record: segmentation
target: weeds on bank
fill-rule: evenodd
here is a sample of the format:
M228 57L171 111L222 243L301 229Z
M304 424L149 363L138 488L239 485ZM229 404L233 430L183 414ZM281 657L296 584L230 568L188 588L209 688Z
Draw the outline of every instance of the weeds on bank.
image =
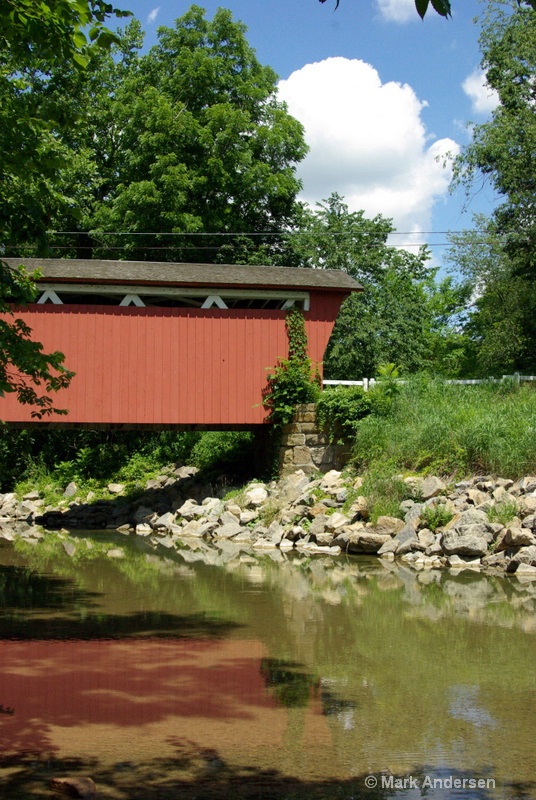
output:
M403 517L400 505L406 499L416 499L411 487L398 477L392 477L395 470L393 462L381 462L371 466L364 474L360 493L367 498L368 506L369 520L374 523L382 516Z
M527 385L489 383L476 386L448 385L442 382L416 378L403 385L388 414L380 416L373 413L358 423L354 445L354 462L361 468L377 468L379 464L390 464L395 470L423 471L429 474L465 475L482 472L513 478L536 472L536 392L533 386Z
M439 528L445 526L450 522L454 515L443 503L431 506L425 506L420 513L420 518L425 524L427 528L434 532Z
M516 501L505 501L501 503L497 503L490 508L487 513L490 522L496 522L505 526L518 514L518 507Z

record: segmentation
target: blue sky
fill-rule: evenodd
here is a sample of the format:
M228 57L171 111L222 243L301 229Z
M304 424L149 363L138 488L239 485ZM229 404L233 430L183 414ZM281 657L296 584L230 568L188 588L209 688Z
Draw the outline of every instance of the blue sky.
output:
M200 3L210 19L220 5L227 8L248 27L248 38L262 63L270 65L280 76L280 97L288 103L290 112L304 124L311 153L297 170L303 182L303 198L313 205L335 190L345 197L352 210L364 209L369 216L379 212L393 219L398 230L412 234L398 238L408 244L424 242L432 243L436 263L440 263L445 236L419 233L471 228L473 211L491 212L492 195L479 191L464 212L464 194L448 195L449 169L442 166L446 152L454 152L469 141L468 122L485 122L493 107L493 97L476 72L480 59L478 44L479 26L472 21L484 10L480 0L453 0L453 19L446 21L431 10L423 22L417 16L413 0L341 0L336 12L334 0L321 4L316 0L206 0ZM155 42L159 25L170 26L191 4L166 0L131 0L125 4L141 22L147 34L147 47Z

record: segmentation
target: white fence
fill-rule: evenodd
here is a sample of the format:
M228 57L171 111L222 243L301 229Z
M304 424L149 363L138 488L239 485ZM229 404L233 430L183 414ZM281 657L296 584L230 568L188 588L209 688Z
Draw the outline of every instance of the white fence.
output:
M474 385L492 382L500 382L508 380L515 381L519 383L525 381L536 381L536 376L523 376L517 373L512 375L504 375L500 378L474 379L451 379L443 381L445 384L466 385ZM363 379L354 381L348 380L323 380L323 386L361 386L366 391L382 380L371 379L363 378ZM400 379L396 379L396 383L406 383L407 381Z

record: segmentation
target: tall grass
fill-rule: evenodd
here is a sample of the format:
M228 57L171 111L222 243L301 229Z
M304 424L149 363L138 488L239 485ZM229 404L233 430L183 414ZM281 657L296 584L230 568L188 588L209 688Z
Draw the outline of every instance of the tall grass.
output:
M420 378L402 385L387 416L370 415L359 423L355 442L354 459L360 467L369 467L388 462L397 469L452 474L487 473L513 478L536 473L536 387L511 383L471 385L449 385Z

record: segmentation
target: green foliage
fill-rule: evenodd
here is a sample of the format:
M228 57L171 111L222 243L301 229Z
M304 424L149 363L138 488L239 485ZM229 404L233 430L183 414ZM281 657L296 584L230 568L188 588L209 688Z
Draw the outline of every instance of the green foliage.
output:
M370 521L374 523L379 517L384 515L402 518L402 513L400 507L401 502L408 499L414 499L411 488L399 478L392 476L396 470L394 462L384 460L370 465L364 474L360 493L367 498Z
M94 55L84 75L58 69L46 91L46 105L69 114L77 108L87 108L85 125L56 126L56 139L67 147L62 186L72 194L70 207L61 209L54 223L60 229L81 232L70 237L62 237L62 245L72 247L72 255L117 257L117 247L131 259L216 262L267 263L270 251L281 252L282 236L273 235L292 224L299 185L294 166L307 152L302 127L277 99L277 76L270 67L261 64L247 41L245 26L222 8L208 21L202 8L194 4L173 26L158 28L158 41L145 56L138 55L143 39L139 23L133 21L122 34L111 55ZM248 237L243 231L266 231L267 237ZM205 235L212 232L235 234L237 238ZM44 100L40 90L36 87L39 102ZM141 235L150 230L159 236Z
M487 0L481 35L482 66L488 85L498 93L499 104L488 121L472 128L471 140L454 162L454 185L463 184L470 193L476 180L489 182L501 201L482 234L482 252L467 234L476 261L457 253L456 260L465 265L465 274L476 273L482 290L477 295L473 332L477 341L479 360L484 367L491 367L494 375L498 369L533 369L535 365L536 319L536 295L534 290L536 273L536 216L534 200L536 189L536 116L534 112L534 72L536 68L536 15L532 9L511 0ZM459 237L454 241L458 245L462 243ZM492 250L495 260L489 259Z
M504 248L504 239L494 223L479 216L474 219L478 229L450 236L451 244L448 259L474 295L470 312L464 322L465 333L470 343L467 349L468 359L465 372L477 376L499 376L517 371L532 373L536 367L536 284L517 274Z
M268 419L278 430L285 424L291 421L296 405L304 403L316 402L320 393L317 376L312 369L311 361L307 356L307 338L303 313L296 307L287 312L286 325L288 340L289 357L279 361L270 374L263 395L264 406L268 411Z
M327 432L331 442L343 443L352 439L355 435L358 422L370 413L373 403L371 395L358 386L347 387L343 386L324 389L317 402L317 419L320 424Z
M459 475L481 472L516 478L536 471L536 441L534 435L536 424L536 393L531 385L501 384L490 383L476 386L447 385L443 382L417 378L404 383L388 417L379 417L373 414L362 420L357 429L354 448L355 463L363 467L387 463L396 471L406 470Z
M445 18L451 18L452 9L450 0L415 0L415 7L418 14L423 20L429 8L430 4L436 13ZM536 0L517 0L517 5L526 5L531 7L536 10ZM340 0L336 0L335 10L340 5ZM322 3L326 2L326 0L318 0Z
M11 0L0 4L0 161L2 168L0 187L0 253L6 244L13 244L26 232L39 241L50 222L51 209L72 203L62 192L60 177L65 161L65 149L54 133L55 108L43 108L34 91L36 86L46 87L53 69L87 68L91 53L97 48L106 48L118 38L103 25L110 14L119 17L128 15L103 0ZM49 393L67 387L73 375L64 365L64 356L58 352L45 354L41 344L32 340L31 331L21 319L14 317L10 304L23 305L36 299L32 278L21 269L10 270L0 260L0 313L7 315L0 322L0 393L15 393L21 403L34 405L32 415L38 418L51 413L66 413L55 408Z
M508 500L503 502L494 504L488 511L487 514L490 522L497 522L503 525L507 525L518 514L518 507L516 502L512 500Z
M421 520L425 523L426 527L435 532L438 528L446 525L454 516L452 512L442 503L438 503L430 506L424 506L420 514Z
M253 435L249 432L237 431L209 431L204 433L192 449L189 462L200 469L209 477L225 474L231 479L249 476L255 455L255 443Z
M35 300L35 275L30 275L22 268L10 269L0 261L0 311L4 316L0 321L0 396L7 393L15 393L19 402L35 406L31 416L38 418L51 414L65 414L66 411L54 408L50 394L68 386L74 374L65 367L63 354L59 352L45 353L41 344L32 340L30 328L14 314L14 308Z
M19 60L25 60L30 54L44 58L51 62L71 61L82 67L87 66L89 55L89 41L101 47L108 47L117 37L103 25L107 17L114 15L118 17L127 16L131 13L115 9L105 0L31 0L11 0L0 5L0 44L2 51L6 48L12 51ZM89 25L90 28L87 37L85 32Z
M392 221L379 215L368 220L362 212L351 212L341 196L335 193L313 210L303 209L297 223L301 235L289 237L291 263L322 269L342 269L364 285L363 293L353 293L342 306L325 357L325 373L327 377L337 379L373 377L379 364L396 361L405 372L414 372L428 366L431 350L430 331L437 312L430 299L433 294L434 272L427 267L429 254L425 248L414 254L388 246L388 237L393 230Z

